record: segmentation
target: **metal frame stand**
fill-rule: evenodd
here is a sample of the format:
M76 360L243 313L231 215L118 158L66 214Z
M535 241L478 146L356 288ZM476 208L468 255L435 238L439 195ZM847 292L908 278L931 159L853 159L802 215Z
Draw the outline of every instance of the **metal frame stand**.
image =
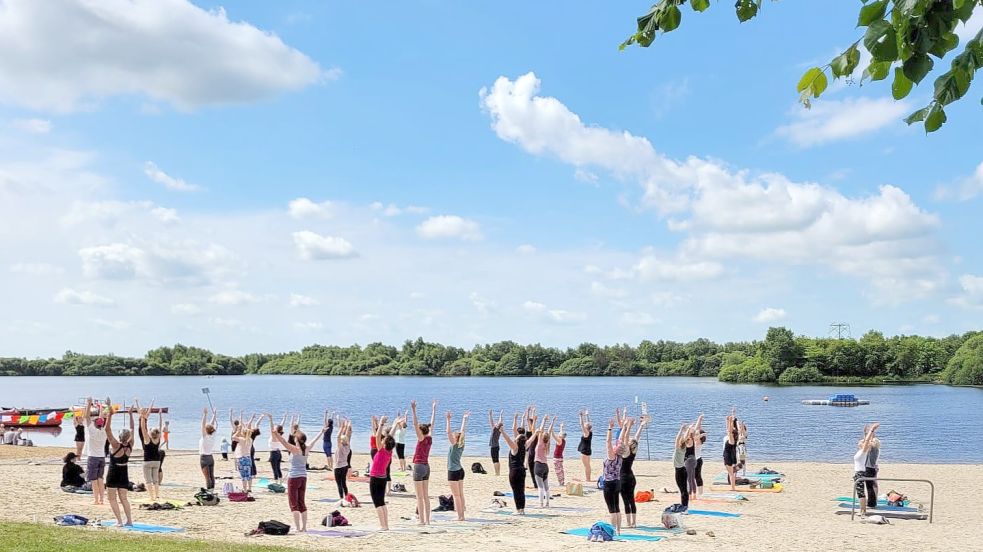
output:
M888 478L866 477L861 477L854 480L863 482L868 481L914 482L926 483L931 487L930 507L928 520L930 524L933 522L934 514L934 504L935 486L932 481L924 479L908 479ZM851 521L854 519L857 507L856 485L853 485L852 498Z

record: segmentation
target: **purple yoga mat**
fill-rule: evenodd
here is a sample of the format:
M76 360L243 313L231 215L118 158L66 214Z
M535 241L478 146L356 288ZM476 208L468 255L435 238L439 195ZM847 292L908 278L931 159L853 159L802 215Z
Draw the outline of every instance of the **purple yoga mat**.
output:
M328 537L333 537L350 538L367 536L371 533L363 531L344 531L332 529L326 530L307 529L307 533L319 536Z

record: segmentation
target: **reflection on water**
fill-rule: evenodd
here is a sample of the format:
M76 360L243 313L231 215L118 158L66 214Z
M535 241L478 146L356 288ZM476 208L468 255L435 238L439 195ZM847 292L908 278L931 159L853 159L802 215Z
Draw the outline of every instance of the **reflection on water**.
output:
M983 390L930 385L865 387L788 387L724 384L705 378L448 378L269 376L229 377L58 377L0 378L0 403L22 407L78 404L87 394L128 403L135 397L171 408L172 447L193 449L197 444L201 410L208 403L200 388L210 387L212 401L222 414L220 433L228 434L227 412L230 407L251 412L300 413L307 429L320 425L325 408L346 413L355 422L355 449L367 451L370 414L393 415L415 398L426 412L431 399L438 398L438 436L443 434L444 412L451 409L457 419L466 408L473 412L466 454L487 454L487 409L505 409L510 423L511 413L535 402L541 414L558 414L571 438L580 438L576 412L585 407L591 410L596 426L595 450L599 450L602 429L617 407L636 409L635 400L648 403L653 422L646 439L643 435L640 452L662 460L671 456L672 442L680 423L705 412L709 437L705 455L712 459L722 447L724 417L734 405L750 429L749 454L756 460L786 459L849 462L864 423L881 420L882 461L964 462L983 463ZM802 399L819 399L843 391L871 401L871 406L844 408L801 405ZM29 431L36 444L71 444L74 432L67 423L61 434ZM576 456L575 442L571 442L566 454ZM257 443L266 448L265 428ZM406 434L412 448L412 431Z

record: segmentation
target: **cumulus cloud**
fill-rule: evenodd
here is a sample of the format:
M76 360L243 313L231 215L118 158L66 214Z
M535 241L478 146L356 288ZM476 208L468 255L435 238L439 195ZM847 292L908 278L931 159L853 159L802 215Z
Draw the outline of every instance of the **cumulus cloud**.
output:
M792 121L775 129L776 135L800 147L810 147L832 142L855 138L873 133L892 124L901 124L901 120L912 108L907 102L897 101L890 97L872 98L860 97L841 100L824 99L813 103L811 110L796 105L792 112Z
M317 203L305 197L301 197L290 201L288 205L288 212L290 216L296 219L301 219L309 217L329 218L332 214L333 205L328 201Z
M371 209L380 213L387 217L392 217L404 214L425 214L430 211L428 208L419 206L411 205L401 207L393 203L385 204L381 202L373 202L370 206Z
M754 322L761 323L769 323L784 319L787 314L785 310L780 308L767 307L760 310L752 319Z
M967 201L975 198L983 193L983 161L976 168L972 175L962 179L953 185L936 187L935 198L941 201L948 200Z
M887 185L881 186L876 194L857 198L847 197L834 188L813 183L792 182L781 174L753 174L745 170L734 170L717 161L692 157L677 162L657 152L647 138L588 124L556 98L539 95L541 83L532 72L513 80L500 76L492 87L480 90L482 106L492 119L492 127L500 138L516 144L532 154L554 156L578 169L594 167L606 170L618 177L636 181L643 190L642 204L670 217L667 226L684 237L676 255L644 254L635 267L613 271L608 277L679 281L716 277L725 272L721 259L756 259L789 263L814 263L869 280L882 296L917 298L940 288L945 277L936 252L940 249L935 232L939 225L938 217L920 209L902 189Z
M148 213L161 223L172 224L181 221L176 210L158 206L149 201L124 201L112 200L90 201L80 200L73 203L68 213L62 218L62 222L67 225L78 225L93 222L109 225L114 225L127 218L131 219L140 218Z
M231 289L218 292L210 296L208 300L214 304L222 306L237 306L259 302L259 298L253 294L240 290Z
M180 192L189 192L198 191L201 189L199 186L191 184L182 179L174 177L166 173L162 170L153 162L147 161L144 166L144 174L152 181L162 185L168 190Z
M120 95L139 95L183 109L220 104L251 102L301 88L331 76L309 57L285 44L280 38L245 22L230 21L223 8L207 11L186 0L109 0L98 2L79 0L7 0L0 10L0 51L19 53L0 57L0 101L42 110L68 112L87 107L102 98Z
M323 260L352 258L359 256L352 244L343 238L331 236L325 236L306 230L293 233L293 241L301 258L305 260Z
M16 129L33 134L48 134L52 128L52 124L50 120L37 118L19 118L11 121L10 126Z
M301 294L291 293L289 300L289 306L297 308L300 307L312 307L320 305L320 303L316 298Z
M173 305L170 309L170 313L178 315L195 315L201 313L201 308L195 304L189 303L181 303Z
M234 265L235 257L228 249L216 244L202 244L190 240L184 241L150 243L142 247L120 242L80 248L78 254L81 259L83 275L90 278L114 280L147 280L158 284L181 285L199 285L219 281Z
M524 311L545 321L558 324L570 324L582 322L587 319L587 314L580 312L573 312L561 309L553 309L549 308L544 304L536 301L528 300L521 305Z
M319 322L294 322L294 328L301 331L318 331L323 328L323 324Z
M480 227L477 222L454 215L441 215L431 217L422 222L416 229L418 234L425 239L456 239L464 241L474 241L479 240L483 237Z
M115 306L116 302L113 299L85 290L78 291L70 288L64 288L57 293L54 297L55 303L74 305L83 305L105 307Z
M959 277L959 285L961 289L961 294L950 299L951 303L964 308L983 308L983 276L969 274L965 274Z
M477 292L473 292L469 294L469 299L474 308L482 315L487 315L493 312L497 309L496 303L482 296Z

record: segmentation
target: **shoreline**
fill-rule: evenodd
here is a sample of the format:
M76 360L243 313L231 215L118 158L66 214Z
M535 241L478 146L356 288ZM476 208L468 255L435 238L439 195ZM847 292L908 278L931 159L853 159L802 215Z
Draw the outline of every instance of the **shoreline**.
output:
M666 545L693 552L719 546L735 550L864 550L884 548L930 550L974 549L978 545L977 524L966 522L983 514L983 507L974 498L976 482L983 481L983 464L882 464L880 476L935 480L936 486L935 522L892 520L892 525L880 526L851 522L849 515L836 515L836 497L852 495L852 467L849 463L769 462L749 465L749 471L766 466L788 474L783 493L750 493L746 502L698 504L700 509L740 514L740 518L684 516L685 527L697 530L695 535L671 534ZM340 510L353 524L352 530L370 531L366 537L342 539L350 552L367 552L394 546L402 550L447 552L484 547L565 551L593 546L583 538L559 534L562 530L586 526L608 517L599 491L584 497L562 496L553 500L554 512L537 511L557 517L519 519L480 511L488 505L494 490L508 491L507 474L495 477L488 457L466 455L464 465L480 461L490 475L467 474L464 484L470 517L496 522L459 524L437 521L434 534L418 534L406 518L412 516L415 502L412 498L389 498L391 524L408 529L387 533L374 532L378 522L369 502L366 483L350 483L350 488L363 503L363 508ZM0 447L0 478L18 484L0 486L0 499L10 505L0 515L5 521L48 522L55 514L76 513L95 519L113 518L108 506L93 507L91 496L66 494L57 487L61 465L59 459L69 447L4 447ZM282 537L245 538L244 534L261 520L291 521L285 496L256 489L254 503L230 503L224 500L216 507L188 507L175 511L132 510L135 521L185 528L184 533L153 538L195 538L214 542L275 544L300 549L321 549L341 544L335 539L295 533ZM678 494L658 493L663 487L676 490L671 462L638 460L635 464L639 490L654 489L657 502L638 505L639 525L659 525L662 509L679 500ZM170 484L162 489L162 497L188 501L201 482L196 450L174 450L164 463L165 483ZM309 472L307 500L312 528L335 507L335 483L324 479L326 471ZM448 493L442 448L435 447L432 463L431 498ZM929 494L927 485L884 482L881 491L896 489L927 506ZM724 470L721 462L709 458L703 473L708 480ZM232 464L216 455L216 476L232 476ZM567 460L564 467L568 478L583 476L581 462ZM134 483L143 482L138 452L129 473ZM270 474L266 453L256 454L260 478ZM652 547L648 542L627 542L621 546L640 550ZM356 454L351 464L360 468L368 461L367 455ZM397 475L393 480L414 490L410 479ZM595 457L592 468L599 474L600 461ZM115 531L111 529L75 528L84 531ZM129 493L133 501L145 493ZM538 499L529 498L530 507L537 505ZM551 484L556 485L552 465ZM596 485L584 483L585 490Z

